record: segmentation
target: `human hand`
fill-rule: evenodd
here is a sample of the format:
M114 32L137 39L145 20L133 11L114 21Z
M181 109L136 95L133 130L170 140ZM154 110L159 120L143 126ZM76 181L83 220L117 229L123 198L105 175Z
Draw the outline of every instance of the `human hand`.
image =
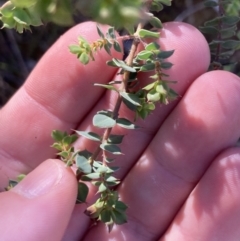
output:
M54 150L49 146L53 143L50 134L53 129L65 130L78 129L82 130L91 129L91 119L96 110L110 108L116 96L109 92L103 95L103 89L91 86L96 82L105 83L112 80L116 69L104 66L109 57L105 52L98 53L95 61L86 66L81 65L73 55L68 52L67 46L75 41L80 34L91 41L97 38L95 23L84 23L68 31L45 55L33 71L24 85L0 112L0 152L1 158L0 181L2 190L7 186L8 178L14 178L20 173L32 172L12 190L0 194L0 232L1 240L48 241L64 240L68 241L81 240L147 241L159 239L163 241L210 240L237 240L240 235L238 227L240 206L239 202L240 148L232 148L239 136L240 111L238 107L240 100L240 82L238 77L230 73L222 71L215 71L204 74L209 64L209 50L206 42L200 33L192 26L182 23L167 23L161 35L160 46L168 50L176 49L170 60L174 65L168 72L171 79L179 82L173 87L182 97L168 105L159 107L144 121L138 121L138 125L143 126L141 130L129 131L121 147L124 153L117 161L116 165L121 167L117 176L123 180L119 188L120 197L128 206L128 223L114 228L109 235L103 223L89 229L90 221L83 213L85 204L75 205L77 185L73 172L57 159L43 161L50 157L55 158ZM85 140L81 139L76 143L76 147L89 149L91 144ZM129 111L123 108L120 115L132 115ZM94 198L93 190L89 197L89 204ZM121 56L115 52L116 58Z

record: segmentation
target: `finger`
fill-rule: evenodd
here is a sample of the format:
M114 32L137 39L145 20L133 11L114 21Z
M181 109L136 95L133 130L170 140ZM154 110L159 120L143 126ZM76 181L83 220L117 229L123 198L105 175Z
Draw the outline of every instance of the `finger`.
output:
M202 241L209 240L216 240L221 241L230 240L232 241L239 240L240 232L239 228L240 216L240 197L239 193L240 183L240 148L232 148L225 151L219 156L216 159L202 178L187 200L185 204L176 217L168 230L161 240L164 241L172 241L177 240L181 241L196 240Z
M154 240L161 236L167 228L186 199L215 156L226 147L234 145L239 137L240 111L237 107L240 100L240 82L238 77L230 73L222 71L216 71L214 72L209 72L199 77L191 86L183 98L175 109L168 117L143 155L138 162L123 181L119 190L122 200L129 206L128 215L129 224L119 226L108 236L107 231L101 227L97 227L95 232L90 233L86 240L93 240L98 236L100 241L107 238L119 237L116 241L121 239L122 235L130 240Z
M37 241L47 240L56 241L60 241L68 223L75 203L77 192L77 183L73 173L70 168L66 168L65 165L58 160L48 160L40 165L40 166L29 174L14 188L7 192L0 193L0 208L1 212L0 221L0 226L1 240L10 241L14 240Z
M0 141L1 150L0 154L5 160L4 166L7 168L9 164L9 159L14 159L15 161L11 163L11 168L21 172L27 172L54 153L54 150L49 146L53 143L50 134L53 129L68 130L75 128L76 126L103 93L103 89L99 88L93 88L93 83L97 82L101 83L109 81L115 73L115 69L105 65L105 62L111 58L105 51L100 51L95 55L95 61L86 66L80 64L76 57L68 51L69 44L76 44L78 35L83 36L91 42L99 38L97 32L95 23L90 22L79 25L71 29L56 42L44 56L33 71L24 85L1 111L0 116L0 132L3 137ZM121 54L117 53L113 51L113 57L121 58ZM106 26L102 29L106 30Z
M176 49L176 57L175 54L168 60L174 63L174 69L169 72L170 76L174 76L178 82L174 87L180 95L183 95L190 83L207 69L209 62L209 49L206 41L200 32L190 25L182 23L168 23L162 33L163 39L160 38L160 45L167 50ZM142 127L140 130L125 130L114 127L113 134L124 134L125 136L121 145L121 149L124 155L117 157L114 165L119 166L120 170L116 174L118 178L122 179L138 159L154 136L164 120L178 102L180 100L177 100L167 106L158 106L156 110L146 120L137 122L138 125ZM81 124L78 129L83 130L94 131L100 134L98 129L92 127L91 124L93 115L98 111L102 109L112 109L117 97L111 92L107 92L88 116ZM87 149L90 151L94 151L95 147L92 143L81 137L76 144L76 149ZM130 117L132 115L123 105L120 113L120 117ZM78 210L80 220L87 220L83 213L85 207L79 207ZM198 67L190 68L186 65L190 64L187 60L191 58L191 64ZM68 229L72 231L73 224L71 224ZM189 71L182 71L188 67ZM141 81L145 81L143 75ZM88 201L91 203L91 197ZM187 61L183 61L186 57ZM74 221L75 216L73 218Z

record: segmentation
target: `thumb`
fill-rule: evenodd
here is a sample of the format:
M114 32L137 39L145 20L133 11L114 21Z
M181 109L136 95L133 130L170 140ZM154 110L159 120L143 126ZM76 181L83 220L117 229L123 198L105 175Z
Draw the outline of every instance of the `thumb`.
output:
M75 203L77 192L77 181L70 168L66 168L64 164L58 160L52 160L52 159L44 162L24 178L19 184L9 191L0 194L0 232L1 240L8 241L18 240L31 241L44 241L46 240L57 241L61 240L71 216Z

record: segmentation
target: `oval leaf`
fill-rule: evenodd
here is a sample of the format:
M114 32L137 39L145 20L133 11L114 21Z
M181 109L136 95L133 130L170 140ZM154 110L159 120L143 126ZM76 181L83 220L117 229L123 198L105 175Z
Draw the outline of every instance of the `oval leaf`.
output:
M115 120L108 116L103 114L96 114L93 118L93 125L100 128L111 128L115 126L116 122Z
M107 65L115 67L118 67L130 72L136 72L136 70L132 67L127 65L124 61L117 59L113 58L112 60L108 61L107 60Z
M79 170L84 173L87 174L91 173L92 169L92 168L88 160L88 159L83 156L78 154L76 158L76 165Z
M117 125L118 125L124 128L129 129L135 129L140 128L128 120L124 118L118 118L116 121Z
M152 26L156 28L162 28L162 23L159 18L153 16L149 21Z
M93 132L78 131L76 131L77 134L91 140L96 141L101 141L101 137L97 134Z
M169 58L171 55L172 57L172 55L174 52L174 50L169 50L171 51L162 51L159 53L157 55L158 58L163 59Z
M79 182L78 185L78 192L77 199L77 203L85 203L86 201L86 199L88 195L89 190L87 185L84 183L83 182Z
M112 133L109 137L107 142L110 144L121 144L123 139L124 135L113 135Z
M120 92L120 95L125 99L130 102L134 105L137 106L141 106L141 102L138 96L137 95L125 92Z
M117 90L113 85L109 84L101 84L95 83L94 86L98 86L111 90L117 91Z
M121 151L121 150L117 145L111 144L104 144L104 143L100 145L101 149L102 149L116 155L118 155L122 154Z
M160 37L160 33L159 32L155 32L144 29L141 29L138 33L140 38L158 38Z

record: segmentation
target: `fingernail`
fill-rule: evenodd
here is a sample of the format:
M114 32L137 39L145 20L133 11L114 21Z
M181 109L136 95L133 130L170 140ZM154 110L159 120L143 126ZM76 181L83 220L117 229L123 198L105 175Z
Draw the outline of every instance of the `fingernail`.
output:
M43 163L25 177L18 185L14 187L11 191L15 192L30 199L49 193L55 186L59 184L62 178L63 172L62 166L55 160L48 160Z

